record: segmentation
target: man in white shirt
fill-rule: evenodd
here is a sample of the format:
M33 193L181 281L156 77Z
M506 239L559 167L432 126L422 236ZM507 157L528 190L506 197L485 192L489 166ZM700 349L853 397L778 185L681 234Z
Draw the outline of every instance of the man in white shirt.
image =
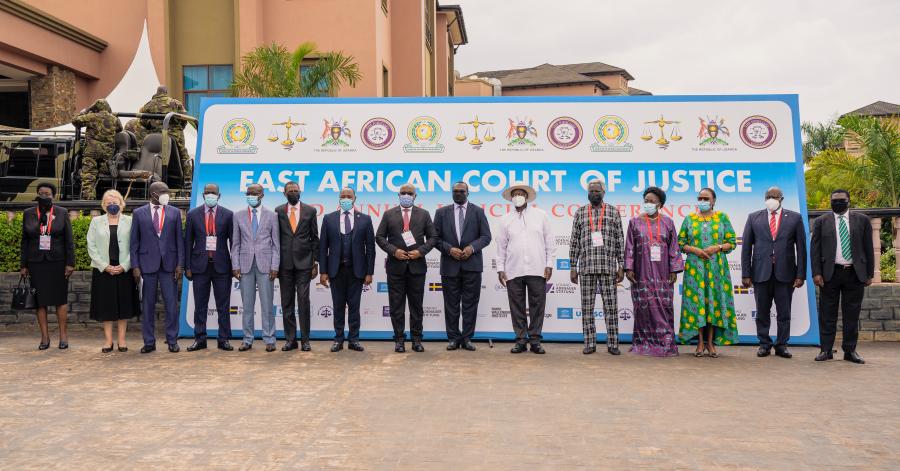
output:
M546 296L546 282L550 279L555 256L555 244L554 237L547 214L539 208L527 206L536 199L536 191L528 185L512 185L503 192L504 199L512 202L515 209L501 219L497 243L497 266L499 281L507 290L513 326L517 342L510 352L519 353L526 351L526 343L531 343L531 352L544 355L545 351L541 345ZM526 297L528 308L526 313Z

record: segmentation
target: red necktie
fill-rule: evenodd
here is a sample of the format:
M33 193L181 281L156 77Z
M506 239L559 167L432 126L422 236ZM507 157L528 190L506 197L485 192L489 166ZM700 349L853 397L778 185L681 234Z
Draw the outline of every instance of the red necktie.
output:
M207 215L206 228L207 236L215 236L215 215L214 210L210 209ZM216 253L213 251L208 251L208 256L212 259Z
M777 231L776 221L774 212L770 213L770 223L769 221L770 230L773 240L775 239Z
M409 231L410 225L410 218L409 209L404 209L403 212L403 230L404 232Z

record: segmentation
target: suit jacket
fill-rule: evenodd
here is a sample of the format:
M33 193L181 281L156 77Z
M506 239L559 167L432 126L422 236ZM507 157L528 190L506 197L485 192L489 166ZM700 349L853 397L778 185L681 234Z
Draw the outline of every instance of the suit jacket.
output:
M304 270L311 269L316 261L319 251L319 234L317 223L316 210L312 207L300 202L300 214L296 214L297 220L296 231L292 231L289 216L289 209L285 203L275 208L278 219L280 235L280 268L287 270L293 269Z
M461 240L457 240L457 224L456 203L439 208L435 213L434 224L438 239L437 247L441 254L440 275L445 276L456 276L460 271L483 272L483 266L482 249L489 245L492 239L489 223L482 208L468 202L461 232ZM470 244L475 252L468 259L461 261L454 259L450 254L451 248L465 249Z
M827 283L834 275L838 235L835 225L835 216L833 211L814 219L811 243L811 262L813 276L821 275ZM871 222L867 216L850 210L849 219L853 267L858 279L863 283L874 277L874 253Z
M370 216L355 211L354 216L352 236L351 240L353 273L356 278L363 278L367 275L373 275L375 262L375 238L373 224ZM323 273L327 273L329 277L336 277L340 266L342 211L334 211L323 218L321 233L319 240L319 259L320 269Z
M185 225L185 258L183 266L195 273L202 273L206 271L209 261L209 257L206 247L206 215L209 208L204 203L188 212ZM220 274L231 273L232 263L230 251L233 232L233 212L220 205L216 207L215 220L216 249L213 259L214 270Z
M87 250L91 260L91 266L102 272L110 265L109 254L110 232L108 215L106 214L92 218L86 237ZM132 216L120 214L116 231L119 251L119 265L127 271L131 268L130 257L130 235L132 223Z
M53 218L50 227L51 244L49 250L39 250L40 225L36 207L26 209L23 214L22 235L20 249L20 266L25 269L32 263L37 263L47 261L65 261L66 266L75 266L75 249L71 223L67 209L53 205L48 218Z
M232 269L245 273L249 273L255 256L258 270L265 272L278 270L280 262L280 249L278 220L274 212L261 205L257 209L258 228L256 236L253 238L249 208L246 207L234 215L232 242Z
M619 268L624 269L625 246L624 235L620 214L616 207L603 202L603 209L593 210L593 228L589 227L591 223L591 214L587 211L592 205L584 205L577 210L574 217L570 240L570 249L569 254L571 267L582 274L589 273L616 273ZM593 247L591 233L600 225L601 213L603 217L601 230L603 241L603 247Z
M438 242L437 234L429 212L414 205L410 214L410 224L409 228L415 239L415 243L407 247L402 237L403 229L403 217L400 206L396 206L385 212L375 236L375 240L379 247L387 253L385 264L386 272L390 274L402 274L409 267L410 273L417 274L425 274L427 270L427 264L424 256L434 248ZM394 257L394 253L398 248L407 251L417 250L423 255L418 260L399 260Z
M184 243L182 229L181 211L173 206L164 206L161 215L163 228L159 236L153 224L152 209L151 203L136 209L133 213L130 243L131 259L132 267L140 269L143 273L172 272L184 261Z
M769 225L769 211L764 209L749 214L744 228L741 256L742 278L751 278L754 283L766 282L772 277L773 267L772 259L774 255L774 275L777 281L784 283L791 282L796 279L805 279L807 266L806 231L800 214L783 208L779 228L773 241Z

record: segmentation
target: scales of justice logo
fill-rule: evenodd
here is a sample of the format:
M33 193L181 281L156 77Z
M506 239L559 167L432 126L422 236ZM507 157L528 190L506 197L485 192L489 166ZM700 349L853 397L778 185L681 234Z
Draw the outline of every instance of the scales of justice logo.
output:
M472 127L474 136L468 143L473 149L478 150L487 142L491 142L495 140L493 133L493 126L494 122L484 121L480 121L477 114L474 119L469 121L459 123L460 126L457 133L456 140L462 142L466 140L467 136L465 131L465 127L470 126ZM483 135L483 141L479 136L478 128L485 125L486 129Z
M255 136L255 128L251 121L244 118L235 118L226 122L222 130L222 138L223 144L217 148L217 153L222 154L255 154L258 149L253 143Z
M321 136L322 142L321 147L331 146L348 147L349 143L342 138L346 137L348 141L351 137L351 131L348 125L348 121L342 118L336 120L332 118L332 120L324 119L323 118L324 126Z
M538 135L537 130L533 124L534 120L530 118L521 119L517 118L514 120L508 117L509 127L507 137L508 141L507 146L512 147L519 146L532 147L536 146L536 142L528 137L537 138Z
M419 116L410 121L407 130L407 138L410 143L403 145L403 151L407 153L439 153L444 151L444 145L440 143L441 131L441 126L437 120L429 116Z
M699 133L697 137L701 139L698 146L716 146L714 145L729 146L728 142L724 140L721 136L731 137L729 128L724 125L725 119L718 117L711 119L707 116L706 120L698 116L700 123Z
M296 143L302 143L306 141L305 132L306 123L293 121L290 116L285 121L274 123L267 140L273 143L278 143L284 150L291 150ZM281 138L281 131L275 127L284 127L284 139ZM297 128L297 131L292 131L292 128Z
M676 121L666 120L662 114L658 120L644 122L645 126L642 134L640 137L643 141L650 141L653 137L652 128L645 125L656 124L659 128L659 138L653 142L658 145L660 149L667 149L670 144L682 140L679 127L680 121ZM672 131L670 131L668 140L666 137L666 126L672 126Z
M618 116L612 115L601 116L595 123L593 130L593 135L596 142L592 144L590 148L591 152L631 152L633 149L633 145L627 142L629 134L629 128L625 121Z

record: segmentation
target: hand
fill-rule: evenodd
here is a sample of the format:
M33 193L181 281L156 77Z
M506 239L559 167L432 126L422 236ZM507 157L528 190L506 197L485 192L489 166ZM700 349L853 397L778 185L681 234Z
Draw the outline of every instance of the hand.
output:
M616 280L616 284L620 284L623 281L624 277L624 270L621 268L620 267L617 271Z
M454 247L450 249L450 256L457 260L462 260L463 258L463 251L458 248Z
M320 284L328 289L329 285L329 278L328 274L324 273L323 272L320 276Z
M710 256L714 255L722 250L720 245L713 245L708 247L702 250Z
M65 277L67 279L71 276L75 269L73 266L65 266L65 271L64 269Z
M192 270L189 269L185 271L185 276L188 280L192 280L193 277Z
M183 269L181 266L177 266L174 273L174 279L179 282L183 274Z
M373 279L372 275L366 275L363 283L364 285L368 286L372 284Z
M554 270L550 267L546 267L544 270L544 278L549 281L552 275L552 271Z
M867 287L871 285L874 279L870 278L863 284Z
M670 273L668 279L669 284L675 284L677 281L678 274L676 273Z
M313 279L318 276L319 272L318 268L318 264L314 264L311 273L310 278Z
M463 259L467 259L473 255L474 253L474 248L470 245L463 249Z
M116 267L111 265L109 265L104 269L104 273L105 272L112 275L116 275L117 273Z
M813 277L814 285L821 288L824 287L824 279L821 275L817 275Z
M401 249L397 249L394 253L394 257L400 260L408 260L409 258L407 252Z
M29 270L27 267L23 267L20 271L20 275L23 277L28 277L29 275Z
M703 250L702 249L694 248L694 254L698 257L703 260L710 260L710 254L709 254Z
M749 277L745 277L743 278L742 279L742 286L746 288L748 288L750 287L752 283L752 279Z
M236 270L232 270L233 277L238 280L242 279L241 278L241 274L240 270L234 269Z
M116 275L124 273L125 271L124 267L120 266L122 265L119 265L115 266L116 273L115 273Z
M798 278L794 280L793 286L795 289L800 288L804 285L805 282L806 281L800 278Z
M278 276L278 271L276 270L270 270L269 275L269 277L270 281L274 281Z
M633 270L628 270L625 272L627 279L628 279L630 283L635 284L636 282L635 274Z
M570 279L571 283L576 284L578 284L578 274L576 269L571 269L570 272Z
M135 280L135 282L139 282L141 279L141 270L138 268L134 268L133 271L133 276Z
M407 252L407 254L410 260L414 260L422 257L421 253L417 250L414 250Z
M501 285L505 288L507 287L507 279L505 273L505 272L500 271L502 272L498 272L498 278Z

